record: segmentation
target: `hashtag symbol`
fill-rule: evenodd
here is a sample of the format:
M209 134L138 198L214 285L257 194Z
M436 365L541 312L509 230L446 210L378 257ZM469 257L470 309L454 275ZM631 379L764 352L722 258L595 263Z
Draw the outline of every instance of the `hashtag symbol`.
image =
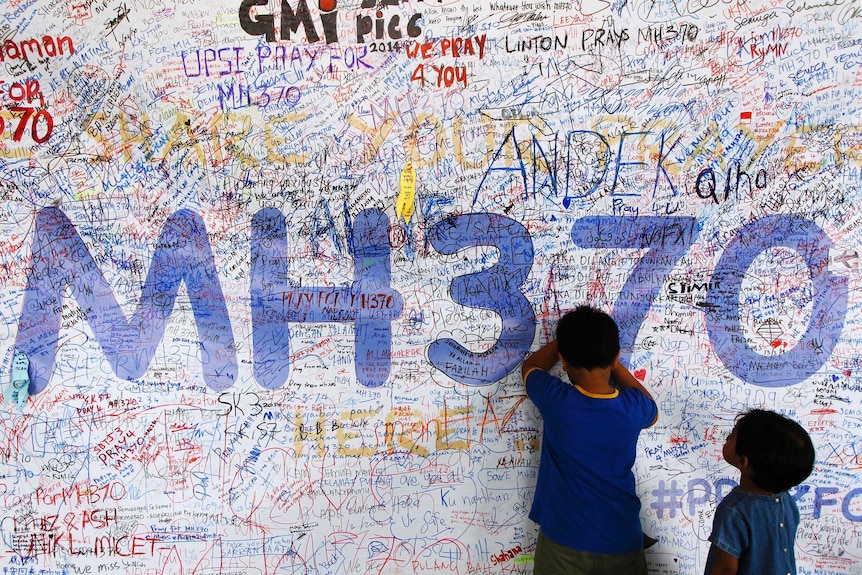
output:
M677 487L676 480L670 481L670 489L666 488L665 480L660 480L657 489L652 490L652 495L657 499L649 505L651 508L657 510L657 518L663 518L666 509L669 513L669 517L674 518L677 510L682 508L681 496L683 495L683 491Z

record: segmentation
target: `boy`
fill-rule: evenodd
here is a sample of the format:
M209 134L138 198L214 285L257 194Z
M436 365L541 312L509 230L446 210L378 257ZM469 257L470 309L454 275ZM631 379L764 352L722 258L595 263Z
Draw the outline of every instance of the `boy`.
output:
M705 571L706 575L745 575L796 574L794 546L796 532L799 522L798 508L787 490L805 480L813 470L815 451L809 435L799 424L772 411L756 409L748 412L740 418L723 446L723 456L728 463L740 470L740 484L722 500L716 509Z
M657 407L650 394L619 361L619 330L613 319L606 313L588 306L581 306L561 317L556 338L525 359L521 369L527 393L542 415L543 435L537 484L530 518L541 526L534 556L534 575L573 574L643 575L647 573L639 515L640 505L632 468L635 461L637 439L641 430L657 420ZM559 360L573 385L547 373Z

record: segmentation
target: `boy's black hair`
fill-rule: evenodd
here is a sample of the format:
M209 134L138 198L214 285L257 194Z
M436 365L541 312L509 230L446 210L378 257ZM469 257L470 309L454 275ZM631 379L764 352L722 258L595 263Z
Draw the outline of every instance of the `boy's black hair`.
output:
M605 368L612 365L620 350L618 325L607 313L587 305L582 305L566 313L560 320L557 329L557 337L558 351L570 366L588 369Z
M755 484L762 489L775 493L781 492L799 484L811 474L815 459L815 451L809 435L798 423L775 412L761 409L754 409L744 414L737 422L736 455L747 457L753 470L752 479Z

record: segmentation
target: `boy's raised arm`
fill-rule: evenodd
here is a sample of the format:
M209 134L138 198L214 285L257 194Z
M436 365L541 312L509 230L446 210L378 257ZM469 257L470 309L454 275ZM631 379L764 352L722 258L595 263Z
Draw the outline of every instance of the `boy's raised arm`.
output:
M640 381L636 379L632 373L620 363L618 359L615 360L611 370L612 376L618 387L637 389L651 399L653 398L651 394L643 385Z
M537 368L547 372L559 361L557 341L555 338L533 353L527 356L523 362L521 368L522 379L526 386L526 376L532 370Z
M651 394L643 385L640 381L636 379L632 373L619 362L619 357L614 362L611 368L611 374L618 387L625 388L631 388L639 390L645 395L654 403L655 401ZM654 425L658 420L658 414L657 412L655 418L649 426Z

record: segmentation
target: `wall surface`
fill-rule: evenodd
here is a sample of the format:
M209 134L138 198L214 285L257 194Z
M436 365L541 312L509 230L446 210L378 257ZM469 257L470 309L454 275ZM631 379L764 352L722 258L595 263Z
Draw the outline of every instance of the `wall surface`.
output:
M527 518L537 473L542 424L518 377L523 355L551 338L561 312L586 301L613 313L623 329L623 359L658 397L660 422L640 436L636 469L644 531L659 540L647 553L652 574L702 573L715 504L736 484L737 474L722 460L721 447L739 412L762 406L793 416L809 430L819 451L815 473L793 492L803 516L796 543L800 574L862 574L862 307L858 288L862 239L862 0L491 1L487 0L4 0L0 37L0 387L8 397L0 409L0 563L4 574L242 575L481 574L531 573L537 527ZM29 398L20 409L8 394L16 352L29 361Z

